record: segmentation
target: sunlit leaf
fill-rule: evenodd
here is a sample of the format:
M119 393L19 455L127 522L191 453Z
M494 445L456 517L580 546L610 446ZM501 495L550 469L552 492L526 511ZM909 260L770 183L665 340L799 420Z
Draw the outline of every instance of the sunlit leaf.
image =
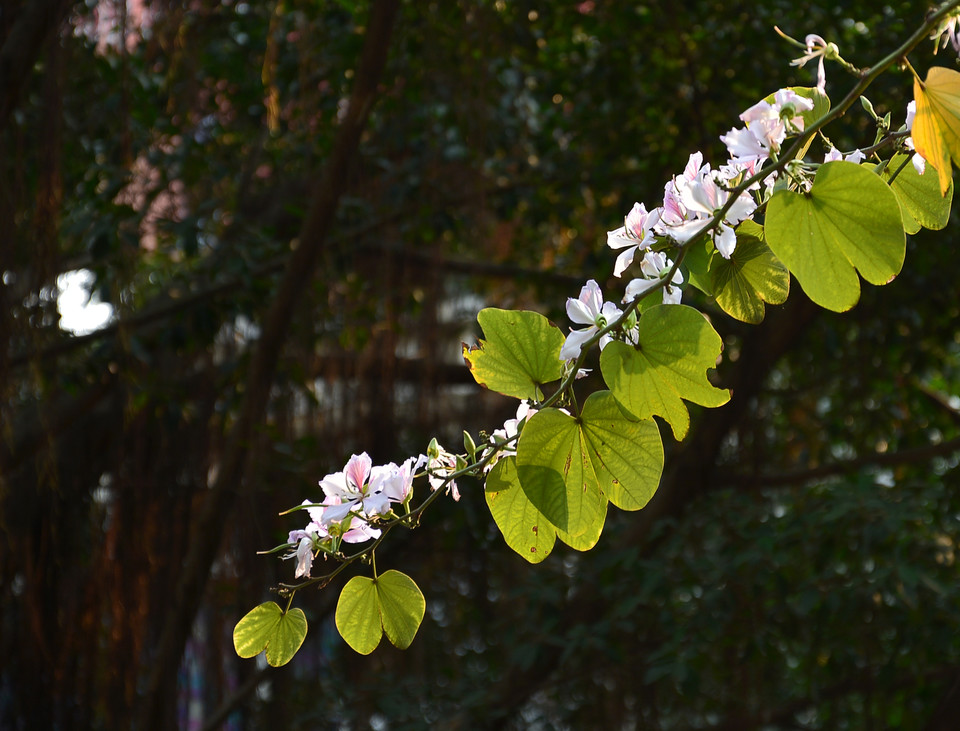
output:
M562 364L558 357L565 338L561 331L542 315L536 312L485 308L479 313L478 320L487 338L474 347L463 345L462 352L474 378L480 384L494 391L521 399L542 399L541 385L559 379L562 374Z
M584 404L580 424L589 458L603 494L618 508L631 511L643 508L653 495L658 487L663 465L663 449L659 429L652 419L636 421L626 417L610 391L599 391L591 395Z
M685 270L687 281L696 288L708 295L713 295L713 288L709 273L712 245L707 239L698 239L690 242L683 260L683 266ZM662 304L662 296L659 303Z
M562 530L556 529L556 536L564 543L574 549L580 551L588 551L595 547L599 540L604 526L607 509L607 504L605 501L600 519L590 526L587 531L577 536L574 536Z
M860 286L857 272L870 283L880 285L889 282L901 269L905 254L905 236L896 195L877 175L866 168L850 162L837 161L824 164L819 168L809 194L780 190L769 201L765 223L765 238L772 251L795 276L806 294L816 303L830 310L843 311L850 309L859 300Z
M492 515L508 546L530 563L540 563L552 552L555 543L556 529L530 501L520 485L514 456L500 459L490 472L486 481L485 498Z
M587 458L578 420L558 409L549 408L540 410L527 420L518 442L517 457L518 474L522 488L532 504L555 526L575 536L585 533L603 519L604 497Z
M425 613L425 600L417 584L407 575L395 570L388 570L377 577L375 583L379 601L380 617L384 631L392 644L401 649L407 649L414 640Z
M269 666L278 667L290 661L302 645L307 633L307 623L304 613L296 607L284 613L277 604L271 601L254 608L237 623L233 635L236 653L243 658L254 657L266 649L266 658Z
M729 391L715 388L706 378L706 371L715 367L723 344L720 337L699 311L683 305L661 305L644 313L639 320L639 341L637 346L619 342L610 343L601 353L600 364L604 379L622 410L638 421L657 415L667 420L678 440L684 438L689 426L689 416L684 400L708 407L720 406L729 400Z
M379 645L382 635L382 629L376 588L372 578L358 576L351 579L344 587L339 598L335 614L335 622L340 635L352 649L361 654L369 654Z
M353 577L341 592L335 615L335 623L341 635L351 648L361 654L369 654L378 646L384 632L392 644L403 650L409 647L417 633L425 612L425 599L413 579L398 571L390 570L373 579L366 577Z
M888 182L895 172L897 174L891 185L900 205L903 224L907 233L914 234L922 227L934 230L943 229L949 220L953 194L953 183L951 179L947 196L941 196L937 172L928 164L923 175L919 175L907 155L897 153L881 171L881 177Z
M710 262L710 274L717 303L726 312L738 320L755 324L761 322L765 313L764 303L781 304L786 301L789 291L789 273L784 265L776 258L762 239L763 228L751 221L746 221L737 229L737 246L729 260L716 253Z
M545 409L534 415L525 426L518 445L517 468L521 486L530 501L557 529L558 538L579 550L585 550L595 544L600 535L605 517L607 499L624 510L636 510L644 507L657 489L663 466L663 453L658 427L650 420L639 421L628 418L619 407L609 390L593 393L586 401L579 419L555 409Z
M916 151L938 171L941 196L947 196L952 179L951 158L960 164L960 72L942 67L931 67L924 82L914 79L914 90L916 109L912 130L913 141Z

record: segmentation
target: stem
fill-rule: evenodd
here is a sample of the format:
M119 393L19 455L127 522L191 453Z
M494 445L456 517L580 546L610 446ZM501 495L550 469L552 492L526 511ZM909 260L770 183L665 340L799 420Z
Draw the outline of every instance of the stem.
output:
M838 105L825 115L807 127L791 146L769 165L745 179L731 190L727 202L709 219L705 220L702 229L684 244L677 246L674 263L656 284L626 305L621 315L596 332L584 344L570 371L563 379L554 393L537 406L541 409L550 407L568 392L572 403L577 404L572 386L589 350L604 336L622 325L639 306L643 299L670 284L690 246L719 226L740 195L756 183L761 182L776 172L782 172L807 142L828 124L843 116L849 108L865 91L876 78L896 62L903 62L919 78L906 57L946 15L960 7L960 0L949 0L927 18L923 24L902 44L872 67L861 71L841 59L842 65L856 75L859 80ZM327 574L296 584L280 584L280 590L291 597L300 589L314 585L325 586L350 565L365 556L370 555L376 577L375 551L394 527L401 523L413 525L416 520L446 489L457 478L469 475L480 476L485 468L501 451L515 442L519 435L515 435L503 442L486 447L484 456L473 464L448 474L440 485L419 506L411 510L407 505L405 515L381 524L381 535L365 548L349 556L337 556L341 564ZM904 134L892 133L882 142L872 146L872 151ZM778 33L794 43L803 46L776 29ZM286 514L308 506L299 506L281 514ZM762 210L764 203L757 210Z

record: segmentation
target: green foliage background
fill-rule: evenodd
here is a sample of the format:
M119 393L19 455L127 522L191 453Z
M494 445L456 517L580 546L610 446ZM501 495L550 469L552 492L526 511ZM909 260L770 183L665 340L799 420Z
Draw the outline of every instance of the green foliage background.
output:
M339 104L356 77L369 2L175 3L151 3L151 20L124 45L97 42L92 26L114 3L51 3L48 32L19 87L1 84L9 114L0 125L0 559L0 728L118 729L228 724L230 728L950 728L960 705L960 589L957 582L960 343L955 226L908 239L904 272L882 290L864 284L859 305L843 316L820 311L793 285L785 305L767 305L764 323L750 327L705 307L725 345L714 384L733 391L731 403L708 412L692 405L690 433L681 445L661 423L666 460L659 494L639 513L610 512L598 547L584 555L557 543L547 561L531 567L504 544L478 484L462 484L463 499L427 513L423 528L383 547L377 565L412 576L426 598L426 618L409 650L382 645L363 658L340 641L333 622L340 585L297 597L311 628L295 662L275 671L235 657L231 628L294 567L254 553L280 543L300 519L276 514L317 493L316 481L362 449L381 462L422 451L433 433L454 449L463 429L492 431L515 410L515 402L477 389L461 358L460 341L480 337L475 315L484 305L537 310L564 325L563 304L589 278L609 282L614 258L603 242L635 200L659 203L663 184L697 148L715 163L724 159L720 139L743 109L783 85L810 85L814 71L787 66L796 53L771 31L775 24L797 39L812 31L838 43L845 57L866 66L921 22L926 2L667 2L542 4L485 0L402 4L376 106L342 188L336 226L294 318L232 501L215 530L216 555L187 628L171 628L171 595L202 537L195 527L245 399L253 349L311 200L309 191L334 148ZM122 323L98 334L73 338L60 330L52 288L59 273L87 267ZM911 78L894 72L868 93L878 111L903 119ZM872 121L852 110L830 137L841 150L873 141ZM3 48L10 49L31 4L13 3L0 14ZM178 630L186 642L172 664L156 661ZM835 99L853 82L828 66L828 90ZM912 62L920 70L931 62L930 45ZM706 307L688 286L684 301Z

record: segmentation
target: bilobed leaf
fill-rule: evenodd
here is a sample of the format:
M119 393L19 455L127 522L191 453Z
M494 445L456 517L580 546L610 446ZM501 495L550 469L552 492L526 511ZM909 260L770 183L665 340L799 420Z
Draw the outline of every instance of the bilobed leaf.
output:
M949 220L953 194L953 183L951 179L947 196L941 196L937 173L931 166L927 166L923 175L919 175L907 155L897 154L890 160L881 173L882 180L889 181L893 174L899 170L896 177L890 185L896 195L901 208L903 226L907 233L914 234L922 227L934 230L944 229Z
M589 457L602 492L618 508L631 511L643 508L654 494L659 484L664 460L662 443L658 427L652 419L637 421L628 419L618 406L612 392L599 390L587 398L581 416L581 428Z
M530 501L557 529L557 537L578 550L590 549L600 537L605 517L607 500L624 510L636 510L644 507L657 489L663 465L663 453L658 427L650 420L639 421L627 418L608 390L591 394L584 405L578 419L554 409L541 410L528 421L519 440L517 466L521 486Z
M710 263L710 276L716 300L722 309L733 317L741 321L755 324L761 322L765 313L764 303L781 304L786 301L789 291L789 273L784 265L776 258L762 239L763 228L749 220L742 223L737 231L737 245L729 260L716 253Z
M562 364L558 357L564 341L562 332L537 312L485 308L477 316L487 340L481 340L478 346L472 348L464 344L462 352L474 378L480 384L494 391L521 399L542 400L540 385L559 379L562 374Z
M584 449L583 439L578 420L558 409L548 408L539 411L527 420L518 442L517 453L517 468L521 486L528 499L555 527L575 536L583 534L602 521L605 501Z
M382 630L376 586L372 578L356 576L352 578L344 587L339 598L335 614L335 622L340 635L352 649L361 654L369 654L379 645L382 635Z
M305 615L301 609L293 608L284 613L281 617L273 639L269 642L266 648L266 658L269 665L273 667L279 667L289 662L301 647L307 633L307 623Z
M670 424L676 439L681 440L689 428L689 415L683 400L709 407L721 406L729 400L729 391L715 388L706 378L706 371L715 367L722 347L722 340L699 311L683 305L662 305L646 311L639 319L638 346L617 342L608 344L601 354L600 365L604 379L621 409L635 420L643 420L655 415L661 416Z
M914 79L914 90L916 109L912 130L912 137L916 151L938 171L941 196L947 196L952 179L951 158L960 165L960 72L942 67L931 67L924 82Z
M373 579L366 577L353 577L341 592L335 615L335 623L341 635L351 648L363 655L371 653L379 644L384 631L392 644L403 650L410 646L422 621L425 611L425 599L413 579L398 571L390 570Z
M233 635L236 653L243 658L251 658L265 650L268 664L274 667L279 667L289 662L302 645L307 632L307 623L304 613L298 608L283 612L277 604L271 601L254 608L237 623Z
M408 576L396 570L388 570L377 577L374 581L379 599L380 617L383 629L391 643L402 650L409 647L416 635L425 613L425 600L422 593L414 581Z
M535 564L541 562L552 552L556 537L556 529L530 501L520 485L514 455L499 460L490 471L486 481L485 498L492 515L508 546L529 562Z
M765 223L765 238L772 251L794 275L807 295L817 304L834 311L847 311L859 300L860 288L857 272L870 283L880 285L887 283L901 270L905 254L905 236L896 195L874 172L850 162L837 161L824 164L819 168L809 194L780 190L769 201Z

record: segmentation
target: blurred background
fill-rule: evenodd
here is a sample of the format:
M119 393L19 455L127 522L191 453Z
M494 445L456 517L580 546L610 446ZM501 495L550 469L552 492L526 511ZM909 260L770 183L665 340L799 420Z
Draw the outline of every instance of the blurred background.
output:
M611 512L598 547L584 555L560 546L542 565L531 566L505 546L486 508L480 483L463 481L461 502L440 501L417 531L389 537L377 565L408 572L427 596L427 615L412 648L357 656L337 636L332 615L342 582L295 598L311 623L305 645L290 665L277 670L234 655L234 623L293 575L293 563L260 556L305 520L277 513L319 495L317 481L362 450L381 463L422 452L433 435L456 452L464 430L490 432L515 412L516 402L476 387L460 356L461 341L475 342L477 310L488 305L539 310L566 329L564 302L591 276L616 293L605 236L637 201L659 206L664 183L699 149L716 166L727 159L718 137L736 125L738 113L783 85L814 85L816 68L788 66L801 53L774 34L821 34L860 67L876 62L921 23L929 5L919 0L532 2L473 0L401 3L394 19L387 1L0 0L0 729L574 729L581 728L952 729L960 715L960 472L960 310L956 228L910 238L904 272L886 288L865 287L858 307L842 315L818 311L798 288L757 327L737 323L688 288L683 300L704 309L726 344L714 381L734 392L724 408L694 412L691 433L682 445L660 424L668 459L659 493L641 513ZM867 94L900 125L913 92L910 73L893 71ZM829 135L842 151L873 143L873 123L856 105ZM346 99L366 83L377 99L366 119ZM854 81L829 65L827 92L837 102ZM926 41L910 59L921 72L935 60ZM385 67L360 61L386 52ZM936 61L956 65L949 48Z

